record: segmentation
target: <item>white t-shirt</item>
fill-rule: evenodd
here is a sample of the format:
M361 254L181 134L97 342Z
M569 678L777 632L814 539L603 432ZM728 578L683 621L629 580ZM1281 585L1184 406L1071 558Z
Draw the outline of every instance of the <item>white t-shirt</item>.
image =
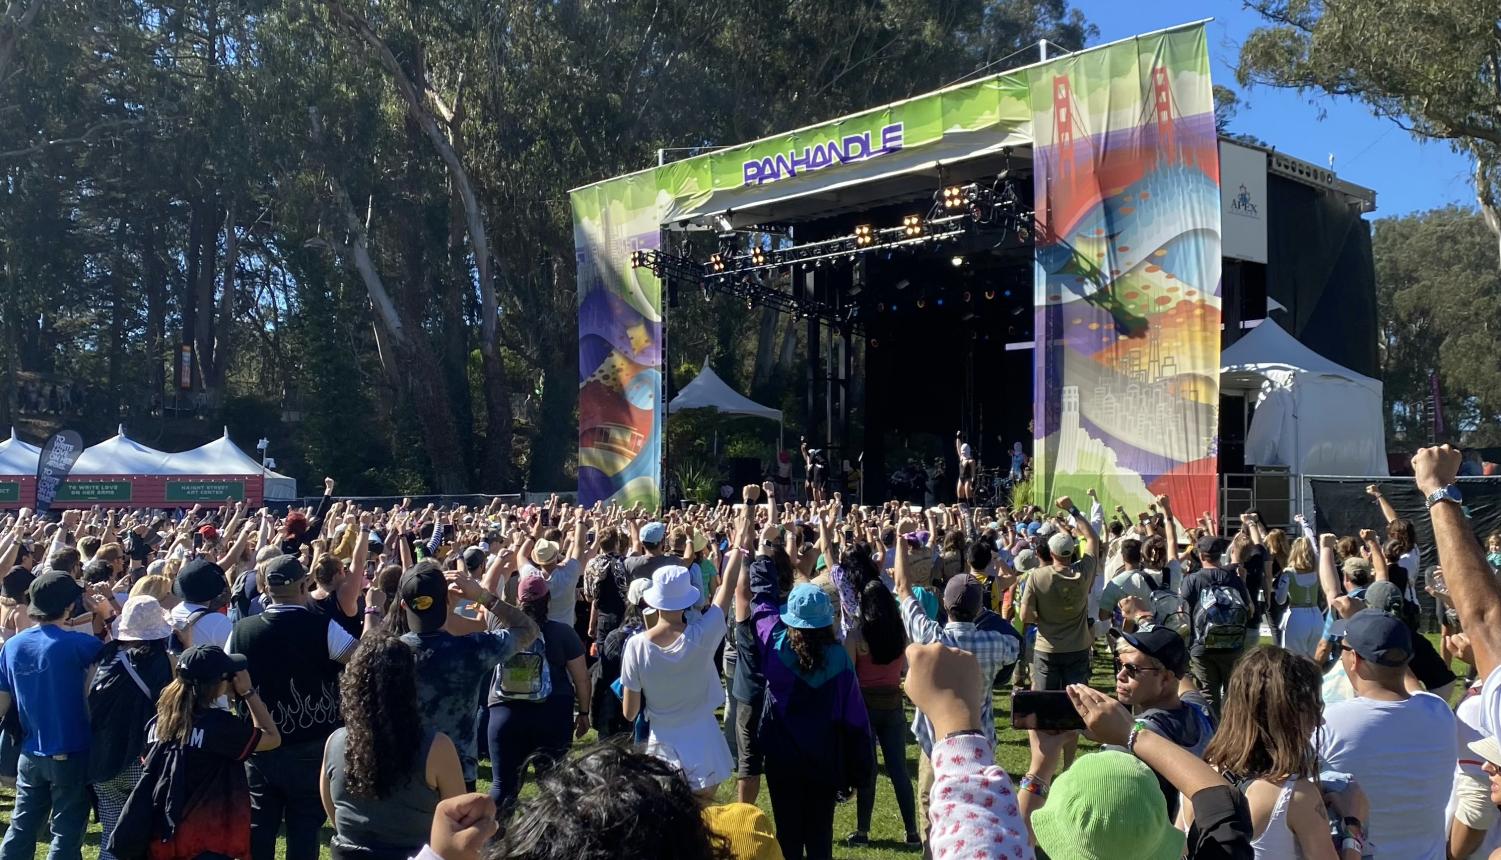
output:
M187 647L196 647L202 645L213 645L222 647L229 637L233 627L232 623L225 614L218 612L208 612L200 617L193 625L189 633ZM169 614L169 622L175 630L181 630L186 626L192 614L206 607L199 604L183 602L173 607Z
M1420 559L1420 552L1418 548L1413 548L1399 557L1398 564L1407 572L1407 587L1403 597L1410 602L1417 602L1417 594L1416 587L1419 579Z
M1489 799L1490 777L1482 771L1483 761L1467 745L1492 734L1485 726L1482 699L1477 690L1475 695L1466 695L1456 710L1458 745L1454 787L1449 797L1445 812L1445 821L1453 821L1459 811L1462 823L1474 830L1483 830L1486 834L1479 848L1469 856L1476 858L1488 858L1497 848L1501 848L1501 815ZM1460 809L1459 794L1463 791L1469 801Z
M1315 731L1315 743L1324 768L1353 775L1370 801L1369 835L1381 856L1409 860L1445 860L1448 822L1437 799L1449 795L1458 748L1455 717L1443 700L1428 693L1418 693L1403 701L1381 701L1359 697L1326 707L1324 728Z
M622 655L621 681L624 688L644 693L647 716L653 726L666 728L690 724L715 710L723 702L724 694L713 660L714 652L727 633L725 614L719 606L711 605L699 619L687 623L681 637L666 648L651 643L643 632L627 639Z
M583 567L577 560L570 558L553 569L549 582L549 598L548 619L572 627L575 623L575 605L577 598L578 584ZM522 576L545 576L544 570L529 564L522 569Z

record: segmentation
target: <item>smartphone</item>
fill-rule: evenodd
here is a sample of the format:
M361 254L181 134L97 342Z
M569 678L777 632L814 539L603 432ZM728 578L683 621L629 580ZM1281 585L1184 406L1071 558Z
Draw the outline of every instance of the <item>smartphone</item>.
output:
M1012 693L1011 723L1013 728L1056 731L1073 730L1084 730L1085 724L1065 691L1031 691L1019 690Z

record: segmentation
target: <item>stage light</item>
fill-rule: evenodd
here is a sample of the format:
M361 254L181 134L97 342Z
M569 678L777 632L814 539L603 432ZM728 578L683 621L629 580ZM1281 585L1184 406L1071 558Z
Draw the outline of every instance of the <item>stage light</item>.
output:
M1012 292L1009 288L1003 292L1003 297L1009 298L1012 296Z
M735 231L734 224L730 217L730 213L727 209L726 213L716 216L715 220L719 230L726 233Z
M972 296L971 292L966 290L962 295L962 299L966 304L972 300Z
M936 306L940 307L944 306L944 299L940 297L936 301Z
M709 265L712 272L717 273L724 273L726 266L724 255L718 253L710 254L709 261Z
M986 300L994 300L996 294L994 290L987 290L984 294Z
M758 246L751 250L751 261L754 266L762 266L765 262L765 257L763 249Z
M903 279L898 281L895 285L895 289L899 291L906 289L910 284L910 280L906 279Z
M632 269L648 267L647 254L646 250L635 250L631 252L630 262Z
M925 299L919 298L916 303L917 309L923 309L926 307L926 303Z
M965 261L964 257L955 254L950 261L952 266L956 268L962 267L964 265Z
M908 215L903 218L903 232L906 237L913 238L921 236L924 231L923 219L918 215Z
M855 237L855 242L858 247L865 247L873 244L874 240L871 225L860 225L855 227L854 233Z
M943 199L943 205L945 209L957 209L962 208L965 202L963 191L959 186L951 186L944 189L942 193Z

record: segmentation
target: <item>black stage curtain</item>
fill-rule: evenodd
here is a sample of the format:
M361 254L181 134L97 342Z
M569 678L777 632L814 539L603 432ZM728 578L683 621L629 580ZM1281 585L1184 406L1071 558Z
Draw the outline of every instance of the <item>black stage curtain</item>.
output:
M1366 479L1312 479L1310 483L1317 512L1316 532L1356 536L1361 528L1373 529L1385 538L1385 521L1378 503L1364 492L1370 481ZM1437 561L1430 519L1423 499L1410 478L1390 478L1375 481L1398 514L1413 523L1422 555L1422 568L1425 574ZM1483 541L1488 534L1501 529L1501 478L1460 478L1458 482L1477 540Z

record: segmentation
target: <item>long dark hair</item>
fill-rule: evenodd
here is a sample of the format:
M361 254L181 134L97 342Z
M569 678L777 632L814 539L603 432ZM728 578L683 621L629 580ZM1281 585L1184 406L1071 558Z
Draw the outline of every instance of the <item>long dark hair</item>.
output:
M839 559L839 564L857 594L862 592L868 583L879 580L880 571L872 556L871 548L861 541L848 546Z
M793 565L789 555L783 547L777 546L771 546L771 556L777 575L779 593L786 596L791 590L795 580L795 574Z
M364 636L344 672L340 682L343 717L347 734L345 749L345 780L349 791L353 796L377 799L387 797L413 775L421 763L417 761L423 735L421 718L417 703L415 660L411 649L392 633L383 630Z
M869 651L872 661L881 665L889 664L901 657L906 644L905 627L900 615L900 610L893 593L877 578L865 584L859 595L859 627L861 636Z
M806 675L813 675L824 667L827 649L836 643L833 626L808 629L788 627L788 641L795 655L798 670Z

